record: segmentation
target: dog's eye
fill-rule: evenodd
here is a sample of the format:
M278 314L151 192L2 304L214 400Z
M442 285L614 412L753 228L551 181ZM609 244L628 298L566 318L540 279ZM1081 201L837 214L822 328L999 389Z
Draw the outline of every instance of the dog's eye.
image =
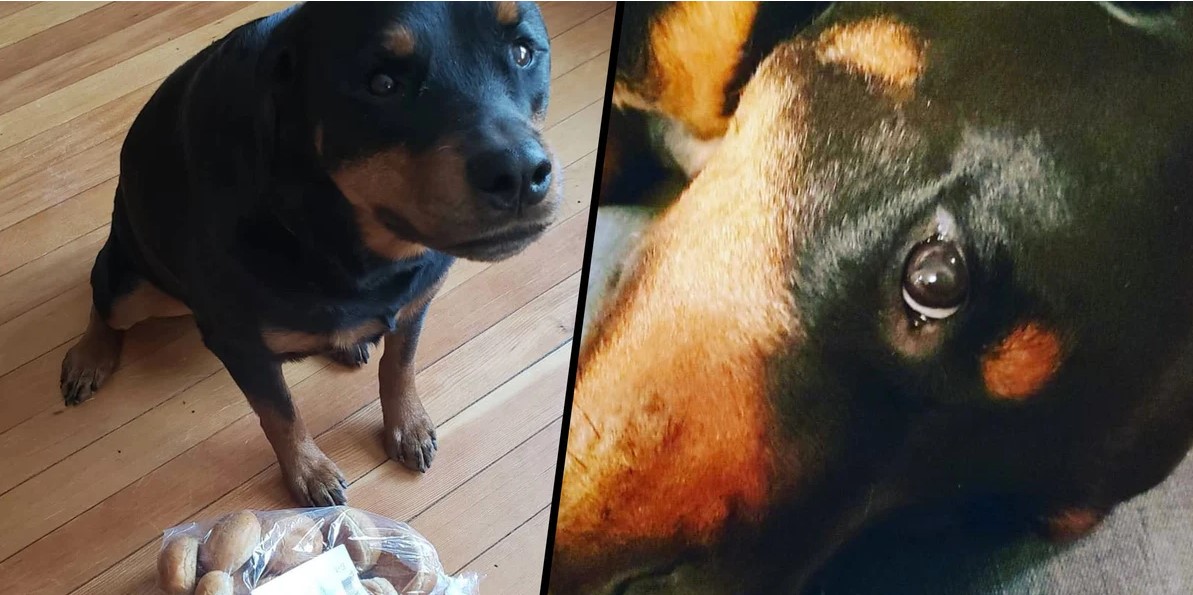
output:
M515 63L520 67L526 67L532 61L533 53L531 49L523 42L517 42L511 46L511 55Z
M379 96L387 96L391 94L397 89L397 85L393 78L386 74L382 73L377 73L372 76L369 85L369 89L372 94Z
M905 304L917 314L927 319L938 320L948 318L958 311L965 299L968 291L968 271L961 251L953 241L935 236L913 248L907 259L903 274L902 293Z

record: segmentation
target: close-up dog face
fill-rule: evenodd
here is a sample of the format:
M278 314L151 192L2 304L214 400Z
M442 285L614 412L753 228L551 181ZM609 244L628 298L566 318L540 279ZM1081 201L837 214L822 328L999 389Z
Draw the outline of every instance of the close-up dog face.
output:
M834 6L789 42L779 45L750 78L720 146L673 206L646 233L634 269L600 315L579 359L553 569L556 590L724 592L796 590L851 536L888 512L925 502L956 503L987 496L1005 498L1012 509L1040 519L1053 538L1074 537L1090 531L1113 506L1159 483L1183 457L1193 436L1193 257L1193 106L1178 89L1193 89L1193 12L1184 7L1146 14L1094 4L1037 6L847 4Z
M558 171L538 128L546 112L550 71L549 41L539 10L533 3L481 2L473 3L368 3L346 10L309 4L301 21L321 24L301 32L305 42L282 52L274 64L275 76L296 86L301 105L288 108L300 122L296 142L308 143L354 210L364 244L382 256L401 257L417 253L422 245L465 258L488 260L504 258L522 250L548 226L558 201Z

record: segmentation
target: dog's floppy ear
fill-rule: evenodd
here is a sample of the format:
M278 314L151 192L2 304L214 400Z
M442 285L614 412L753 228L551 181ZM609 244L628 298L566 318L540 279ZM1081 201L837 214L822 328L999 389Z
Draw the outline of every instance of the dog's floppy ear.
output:
M271 171L278 148L285 142L298 139L286 139L282 121L288 110L284 103L295 95L294 90L298 75L299 49L298 40L301 32L304 15L301 10L291 10L268 18L280 20L270 29L269 38L258 60L255 79L256 83L257 113L254 119L255 128L254 132L261 180L267 179Z
M827 9L827 2L679 2L671 3L624 3L613 103L625 117L614 117L610 124L608 145L618 150L607 152L602 175L602 202L626 202L616 194L622 194L625 187L658 176L644 176L638 164L655 159L693 178L715 149L737 105L739 95L755 69L777 44L789 39Z

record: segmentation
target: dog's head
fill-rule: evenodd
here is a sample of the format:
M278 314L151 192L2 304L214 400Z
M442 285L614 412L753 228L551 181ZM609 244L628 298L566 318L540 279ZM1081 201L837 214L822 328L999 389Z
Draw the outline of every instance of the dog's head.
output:
M297 144L326 170L353 210L364 244L379 255L400 258L428 247L465 258L491 260L510 256L525 247L546 228L558 202L558 173L539 129L547 107L550 75L549 38L537 6L527 2L424 3L387 2L358 4L308 3L292 13L278 29L263 60L263 76L273 81L274 111L281 127L288 127L287 142Z
M611 584L628 593L646 584L687 591L766 592L801 584L842 541L881 514L914 503L999 495L1050 518L1055 533L1087 531L1111 506L1159 482L1186 452L1193 426L1193 102L1193 10L1183 7L1154 12L1089 4L1036 5L837 5L762 62L746 87L719 148L674 205L647 231L637 264L588 337L579 362L553 561L553 583L560 592Z

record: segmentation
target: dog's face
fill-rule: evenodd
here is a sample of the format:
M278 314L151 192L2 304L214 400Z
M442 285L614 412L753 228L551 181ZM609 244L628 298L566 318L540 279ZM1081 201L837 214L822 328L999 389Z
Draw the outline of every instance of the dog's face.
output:
M550 74L549 38L537 6L527 2L421 3L388 2L353 5L310 3L298 11L304 26L291 62L304 104L304 138L354 210L364 244L384 256L401 257L426 246L465 258L488 260L504 258L523 249L546 228L558 202L558 173L538 128L547 108Z
M693 592L769 591L799 585L848 537L882 513L916 503L998 495L1044 517L1055 535L1088 531L1109 508L1160 481L1185 453L1193 433L1193 105L1182 90L1193 90L1193 9L1142 15L1092 4L1036 6L836 5L793 41L777 47L748 83L719 151L642 242L641 260L590 336L579 363L557 532L553 583L561 593L580 585Z

